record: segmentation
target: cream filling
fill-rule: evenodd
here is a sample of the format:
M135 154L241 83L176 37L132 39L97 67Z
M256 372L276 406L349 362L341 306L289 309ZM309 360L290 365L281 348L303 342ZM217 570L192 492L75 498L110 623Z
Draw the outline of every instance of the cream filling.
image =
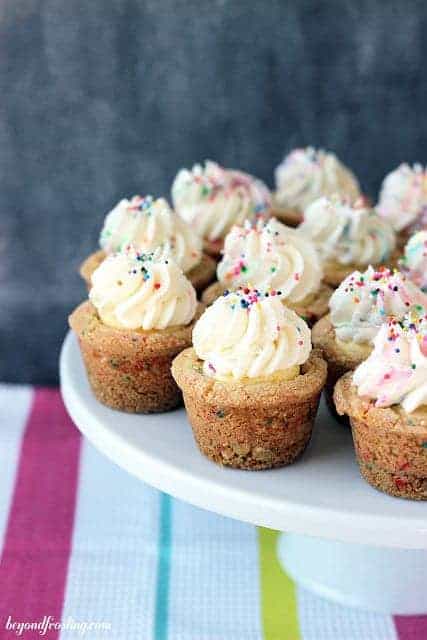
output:
M215 380L226 383L234 383L238 382L244 384L256 384L268 382L282 382L294 380L296 378L300 375L300 365L296 365L280 371L279 371L267 376L260 376L252 378L248 377L243 377L238 380L234 377L230 375L225 376L215 375Z

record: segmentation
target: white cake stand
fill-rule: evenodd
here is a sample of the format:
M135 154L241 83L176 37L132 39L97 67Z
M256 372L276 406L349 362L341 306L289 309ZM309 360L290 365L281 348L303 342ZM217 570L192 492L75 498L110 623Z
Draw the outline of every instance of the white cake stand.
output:
M195 444L184 410L149 416L131 415L111 410L98 403L91 394L75 337L70 334L65 338L60 361L61 390L67 410L80 430L101 452L130 473L159 489L194 505L237 519L286 532L280 539L278 551L282 564L295 581L318 594L347 605L395 614L427 613L427 504L389 497L373 489L361 479L354 458L351 433L333 420L325 407L321 405L312 442L300 461L286 468L259 472L236 471L215 465L200 454Z

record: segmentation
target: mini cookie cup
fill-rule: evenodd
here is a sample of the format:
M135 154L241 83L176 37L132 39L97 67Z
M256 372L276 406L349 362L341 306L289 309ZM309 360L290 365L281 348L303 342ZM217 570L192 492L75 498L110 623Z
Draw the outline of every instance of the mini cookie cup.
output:
M95 308L90 301L85 301L76 308L69 318L69 324L78 337L81 351L90 384L94 394L100 402L114 409L132 413L146 413L168 411L182 404L182 395L171 375L170 366L175 356L190 345L193 325L204 309L200 304L193 322L185 326L170 327L163 330L136 330L118 329L107 326L101 321Z
M201 292L211 283L215 276L216 268L216 262L210 255L203 253L200 263L195 266L189 272L185 274L193 285L197 292ZM85 281L89 291L91 285L91 277L94 271L96 270L106 257L106 254L102 249L90 255L82 264L79 271L81 276Z
M423 407L408 415L400 405L383 408L375 407L374 401L360 396L352 382L352 372L343 376L336 384L334 395L335 404L339 414L347 414L350 419L356 455L362 477L373 487L392 496L416 500L427 500L427 407Z
M298 303L292 303L288 300L284 298L284 304L289 308L293 310L301 317L305 320L310 327L320 318L327 314L329 310L329 300L333 292L332 288L325 284L321 284L319 291L306 299ZM217 281L210 285L203 293L201 299L203 303L207 306L211 305L228 287Z
M313 351L305 364L301 366L301 373L294 380L260 379L250 382L244 381L222 382L203 374L203 363L198 359L194 349L190 348L180 353L172 363L172 374L183 393L185 405L194 436L200 451L212 461L221 465L248 470L259 470L289 465L299 457L308 445L312 432L321 392L326 379L326 364L319 354Z
M312 340L313 346L321 351L328 365L328 370L327 379L324 391L326 400L329 408L334 416L343 424L348 425L349 423L347 417L338 415L333 401L333 395L335 384L340 377L349 371L353 371L360 364L369 356L372 350L372 344L362 345L354 343L345 343L337 341L334 327L331 321L330 313L314 324L312 331Z

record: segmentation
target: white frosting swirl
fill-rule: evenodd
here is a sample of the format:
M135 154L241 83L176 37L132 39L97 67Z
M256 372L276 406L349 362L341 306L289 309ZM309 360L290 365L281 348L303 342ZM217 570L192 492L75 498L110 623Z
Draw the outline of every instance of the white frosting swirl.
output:
M288 228L273 218L267 222L259 221L253 225L248 222L242 227L234 226L226 237L225 241L222 261L218 264L217 271L218 280L226 286L233 289L250 284L252 288L265 289L272 289L280 292L284 300L298 302L319 290L323 274L319 257L313 244L293 229Z
M351 206L345 201L336 197L330 198L322 197L314 202L305 210L303 223L298 228L301 233L313 241L322 259L326 261L332 260L344 265L356 264L360 265L379 264L388 259L396 244L395 234L389 223L378 216L373 210L356 206Z
M419 223L419 227L427 226L427 173L425 168L419 164L410 165L402 163L398 168L387 175L383 181L378 204L376 208L379 215L388 220L397 232L410 226L414 223Z
M400 319L412 308L418 305L427 306L427 296L401 273L384 269L376 272L371 266L363 273L356 271L349 275L334 292L330 299L331 320L334 327L337 338L346 342L367 343L372 342L381 326L390 315Z
M158 251L156 254L142 254L130 249L126 251L108 256L92 274L92 286L89 297L104 324L121 329L164 329L171 326L186 325L193 319L196 309L197 303L195 290L172 258L163 258Z
M180 216L196 230L199 235L211 241L222 239L234 224L242 224L247 219L253 220L260 216L268 216L271 208L271 196L269 190L262 182L247 174L239 171L226 169L211 161L206 161L204 167L198 164L193 167L191 171L184 169L180 170L175 179L172 188L172 197L175 209Z
M408 242L405 247L404 255L400 263L402 268L405 272L410 280L411 280L424 291L427 293L427 230L425 231L421 231L413 235Z
M167 246L171 256L184 272L188 272L200 262L202 255L202 241L181 218L174 213L165 199L161 198L155 200L150 196L134 196L131 200L123 199L116 206L106 217L100 237L100 245L107 254L123 250L127 245L132 245L140 251L153 251L163 245Z
M411 413L420 407L427 406L427 317L424 310L424 317L417 317L412 314L408 316L401 322L391 319L382 326L375 339L374 349L372 353L355 371L353 375L353 382L357 386L359 395L374 399L376 407L388 407L399 403L407 413Z
M315 200L322 196L329 196L336 194L348 198L352 203L361 195L358 181L352 172L339 161L335 154L321 150L317 150L311 147L294 149L275 170L276 190L275 197L277 202L280 206L303 211Z
M284 306L278 296L262 297L253 291L246 295L240 292L232 293L217 299L203 314L196 324L193 331L193 343L197 356L204 361L204 373L215 378L229 378L236 379L266 377L302 364L308 359L311 349L310 331L304 321L294 312Z

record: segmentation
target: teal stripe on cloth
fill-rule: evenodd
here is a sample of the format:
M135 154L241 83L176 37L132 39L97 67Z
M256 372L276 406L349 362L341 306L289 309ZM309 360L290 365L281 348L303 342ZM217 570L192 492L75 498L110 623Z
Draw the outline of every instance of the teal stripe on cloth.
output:
M154 636L155 640L167 640L168 634L169 595L170 579L171 545L171 497L163 492L160 497L159 532L158 560L157 571L156 599L154 629Z

